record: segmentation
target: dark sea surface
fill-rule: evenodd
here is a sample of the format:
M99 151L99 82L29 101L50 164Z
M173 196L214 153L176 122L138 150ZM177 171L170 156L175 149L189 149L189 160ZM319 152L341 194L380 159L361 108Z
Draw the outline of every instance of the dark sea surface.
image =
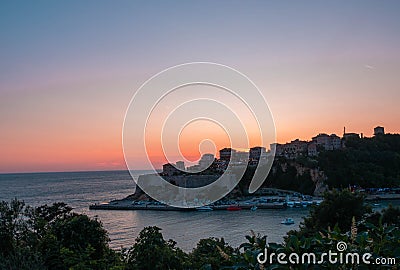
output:
M263 235L268 235L268 242L280 242L287 231L298 228L303 216L307 215L309 210L304 208L297 208L282 210L262 210L252 211L246 210L232 212L228 211L192 212L156 211L123 211L89 210L89 204L107 202L114 199L121 199L133 193L136 185L127 171L102 171L100 172L73 172L51 173L0 174L0 200L10 201L14 197L24 201L28 204L34 206L62 201L73 207L75 212L84 213L92 217L97 216L109 233L111 240L110 245L114 248L131 246L141 230L146 226L156 226L161 227L164 238L176 240L178 246L189 252L201 238L216 237L224 237L229 244L236 246L245 241L244 236L252 230ZM295 224L287 226L279 223L286 217L294 218ZM144 174L149 171L134 171L136 175ZM382 207L389 203L385 202Z

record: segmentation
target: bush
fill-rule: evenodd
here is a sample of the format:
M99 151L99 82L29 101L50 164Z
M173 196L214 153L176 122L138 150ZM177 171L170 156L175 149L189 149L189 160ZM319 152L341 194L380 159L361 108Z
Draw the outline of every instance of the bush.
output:
M125 259L126 265L126 269L130 269L134 270L139 269L143 270L162 269L184 269L187 262L187 255L180 249L176 247L176 242L171 240L165 241L161 233L161 229L157 227L145 227L140 233L133 246L128 251Z
M108 244L109 240L106 232L98 220L92 219L85 215L81 215L71 212L71 208L63 203L56 203L51 206L44 205L36 208L27 206L22 202L15 199L9 203L4 201L0 203L0 269L107 269L120 266L121 262L117 253L109 248Z
M220 269L222 266L231 265L229 258L233 253L234 249L225 242L223 238L220 239L216 238L208 238L206 239L201 239L197 244L196 248L190 253L189 258L191 269Z

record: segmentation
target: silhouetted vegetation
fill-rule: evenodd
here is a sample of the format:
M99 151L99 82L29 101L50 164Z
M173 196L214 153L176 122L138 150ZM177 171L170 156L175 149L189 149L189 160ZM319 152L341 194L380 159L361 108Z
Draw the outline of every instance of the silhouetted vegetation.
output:
M298 173L296 167L286 159L282 158L274 161L272 168L267 178L264 182L262 187L282 189L295 191L299 192L303 194L312 195L315 189L315 184L312 180L309 171L306 171L301 174ZM239 183L239 187L242 194L247 195L248 193L248 188L253 178L256 168L248 166L240 182Z
M325 151L319 147L320 152L318 157L314 157L300 156L295 159L287 159L283 157L276 157L271 170L264 183L263 187L269 187L296 191L305 194L313 194L316 186L310 175L310 170L317 169L325 174L327 178L325 181L329 188L347 188L351 185L356 185L365 188L396 187L400 187L400 134L386 134L368 138L363 138L351 137L346 139L344 148L336 150ZM242 190L246 190L252 178L255 168L250 166L244 176L241 184Z
M400 187L400 134L387 134L378 136L371 138L348 138L345 143L345 148L339 150L329 151L325 151L320 154L318 158L318 162L320 169L324 171L327 176L327 184L332 188L337 187L344 188L350 185L358 185L364 188L377 187Z
M9 203L4 201L0 203L0 269L113 269L117 269L121 262L119 254L109 248L107 233L98 220L89 218L88 216L71 212L71 208L63 203L57 203L50 206L45 205L35 208L27 206L22 202L17 200L13 200Z
M145 227L140 233L135 243L128 251L125 256L126 269L133 270L137 270L141 269L145 270L160 269L185 269L185 263L187 260L187 255L180 249L176 247L176 243L173 240L165 241L161 233L161 229L156 227Z
M317 232L330 228L338 227L342 232L351 227L352 219L360 220L368 214L371 213L371 209L364 204L364 197L360 194L354 194L346 190L339 192L335 190L331 192L327 192L324 196L324 199L320 205L311 209L309 214L300 225L300 230L290 231L288 234L289 238L291 235L304 236L309 237Z
M238 247L231 247L221 238L209 238L200 240L192 252L186 253L176 246L176 242L164 239L159 227L146 227L142 230L131 248L115 251L109 248L107 233L99 221L80 214L73 213L67 205L59 203L32 208L17 200L0 203L0 269L18 270L31 269L135 269L139 270L156 269L234 269L238 270L253 269L398 269L400 260L400 234L399 225L400 209L391 206L379 213L371 213L369 209L363 205L363 197L346 191L326 193L324 202L314 208L306 218L298 231L291 231L282 243L267 243L267 236L258 235L251 231L251 235L245 236L246 241ZM270 253L301 254L313 252L318 256L330 250L335 251L338 241L347 242L347 250L362 254L368 251L375 258L397 258L396 265L343 265L326 261L321 264L278 264L276 257L261 266L257 260L257 256L266 250Z
M264 186L268 187L295 191L299 192L303 194L312 195L315 189L315 184L312 180L309 171L299 174L295 166L291 164L281 160L277 160L274 164L274 168L270 173L267 178ZM283 169L282 164L286 165L285 166L285 170Z

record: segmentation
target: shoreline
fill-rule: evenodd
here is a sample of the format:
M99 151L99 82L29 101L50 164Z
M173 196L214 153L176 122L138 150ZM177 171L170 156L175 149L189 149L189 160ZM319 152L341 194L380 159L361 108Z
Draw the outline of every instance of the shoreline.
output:
M89 208L91 210L145 210L166 211L202 211L195 208L181 208L165 205L148 205L116 204L106 203L104 204L98 204L90 205ZM227 211L229 207L234 206L241 208L240 210L250 210L253 205L247 205L238 203L240 204L228 205L208 206L213 210L219 211L223 210ZM275 204L260 204L256 205L258 209L285 209L288 207L284 204Z
M94 204L89 206L89 210L136 210L159 211L202 211L195 208L182 208L170 206L168 205L147 203L141 204L135 204L136 201L129 200L125 199L120 199L122 200L117 200L106 203L98 204ZM235 206L241 209L239 210L250 210L254 205L259 209L275 209L298 208L304 208L313 205L318 204L322 201L313 199L315 200L309 201L296 201L296 206L291 206L286 202L255 203L251 203L241 201L230 204L216 205L209 205L210 211L215 210L219 211L223 210L227 211L229 207ZM400 194L381 194L377 195L367 195L365 199L366 202L381 201L396 200L400 200Z
M400 194L376 194L372 195L367 195L365 199L367 201L377 201L394 200L400 200Z

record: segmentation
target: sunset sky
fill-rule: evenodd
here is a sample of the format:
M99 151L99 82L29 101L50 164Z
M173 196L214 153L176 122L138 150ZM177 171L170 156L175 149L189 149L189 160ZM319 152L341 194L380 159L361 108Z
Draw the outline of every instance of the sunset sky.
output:
M122 148L122 126L125 112L134 93L150 77L166 68L187 62L206 61L224 64L243 72L260 88L270 107L276 124L277 141L283 143L298 138L307 140L321 132L342 135L344 125L347 131L371 136L376 125L385 126L386 132L400 133L400 1L197 1L88 1L0 1L0 173L15 172L100 170L125 169ZM199 156L198 146L191 148L189 138L202 141L195 125L183 132L181 144L187 156ZM214 136L218 146L223 144L226 137L221 130L210 128L207 136ZM137 156L137 169L143 169L143 157Z

